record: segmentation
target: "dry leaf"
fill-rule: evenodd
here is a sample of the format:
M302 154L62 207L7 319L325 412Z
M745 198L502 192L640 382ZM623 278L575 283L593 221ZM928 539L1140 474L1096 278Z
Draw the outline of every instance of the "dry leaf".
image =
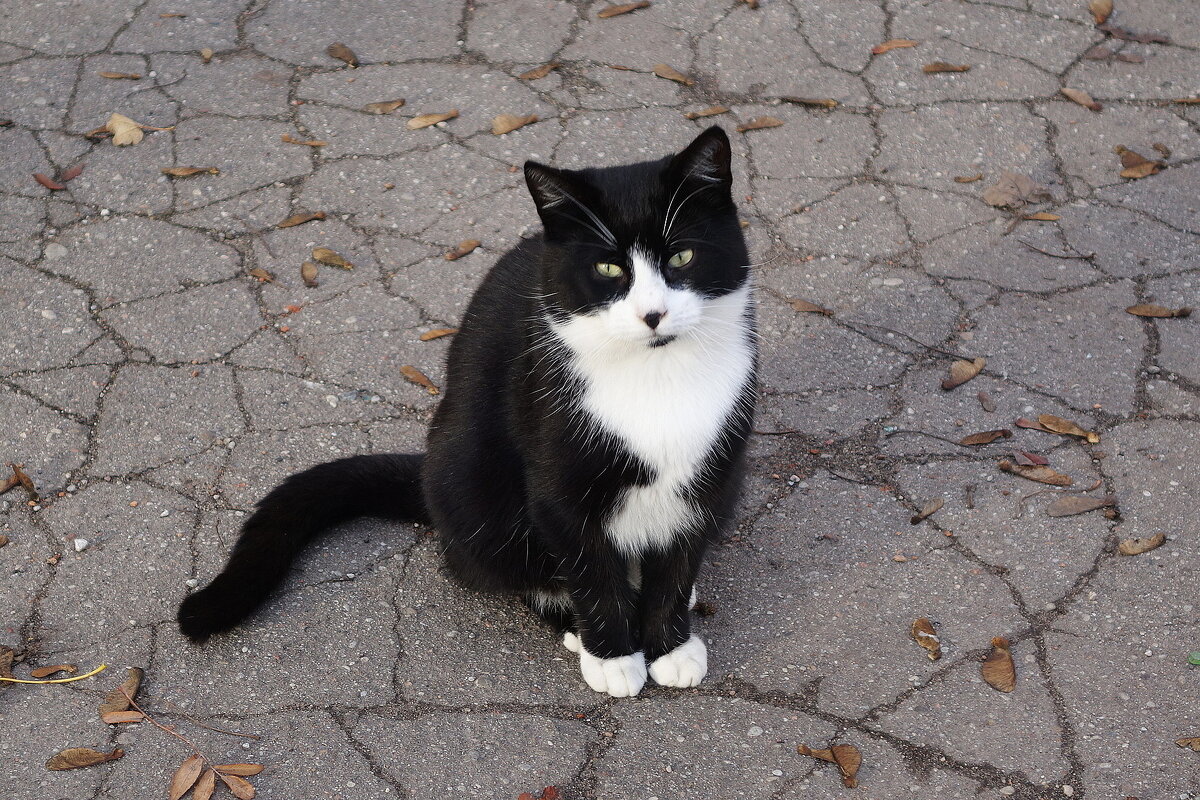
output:
M800 754L816 758L837 765L844 785L848 788L853 788L857 786L856 775L861 763L861 753L855 746L843 744L834 745L829 748L814 750L802 744L796 748Z
M458 328L438 328L422 333L419 337L419 341L430 341L454 334L458 332Z
M1171 40L1169 36L1163 34L1151 33L1145 33L1139 34L1109 23L1096 26L1101 30L1120 40L1131 41L1142 43L1151 43L1170 44Z
M1009 647L1009 642L1001 637L994 637L992 641L992 649L981 665L981 673L984 680L991 686L999 691L1007 693L1014 690L1016 677L1015 666Z
M728 107L720 105L714 105L698 111L687 112L684 114L685 118L692 120L726 113L730 110Z
M796 298L787 300L789 304L796 312L809 313L818 313L827 316L832 316L834 312L831 310L805 300Z
M923 520L940 510L944 505L944 498L939 497L927 502L918 513L911 517L910 523L914 525L918 524Z
M1049 433L1053 432L1043 426L1039 423L1023 417L1015 420L1014 424L1018 427L1036 430Z
M621 15L643 8L649 7L652 4L647 0L643 0L636 2L606 6L597 13L597 17L602 18L610 18L616 16Z
M67 187L63 184L55 181L42 173L34 173L33 176L36 181L44 187L52 191L56 191L65 190Z
M405 99L395 99L397 100L375 102L367 104L362 109L369 113L380 115L385 115L390 114L407 103Z
M494 118L492 124L492 133L495 135L500 135L508 133L530 124L537 122L539 118L536 114L531 114L527 116L520 116L508 114L501 114Z
M220 774L219 776L238 800L253 800L256 793L253 785L243 778L235 775Z
M1001 470L1033 481L1059 486L1069 486L1073 484L1073 479L1044 465L1031 465L1015 464L1004 459L998 465Z
M319 263L337 267L348 270L352 270L355 266L332 249L324 247L317 247L312 250L312 258Z
M1104 507L1115 506L1116 500L1112 495L1101 498L1086 497L1077 495L1065 495L1058 498L1047 506L1046 512L1049 517L1066 517L1089 512Z
M669 65L660 63L653 66L653 72L656 76L690 86L695 82Z
M797 745L797 750L800 754L812 757L830 763L836 763L832 754L831 750L827 748L818 750L814 750L803 744Z
M32 669L29 674L32 678L39 679L45 678L60 672L65 672L69 674L75 674L78 670L77 666L73 664L60 664L56 665L48 666Z
M972 434L965 437L957 442L961 445L970 446L978 446L992 443L1002 438L1010 438L1012 435L1012 431L1008 429L996 429Z
M204 762L200 754L194 754L183 761L174 774L169 786L169 800L180 800L192 787L196 782L204 768Z
M1023 214L1022 219L1032 221L1056 221L1062 218L1060 216L1049 212L1037 212L1032 214L1024 215Z
M949 377L940 382L943 390L951 390L977 376L986 365L986 359L977 358L972 361L958 360L950 364Z
M1139 179L1158 173L1166 165L1161 161L1152 161L1123 146L1119 145L1113 148L1120 158L1123 169L1119 173L1122 178Z
M10 463L8 465L12 470L13 476L19 484L23 486L33 500L38 500L38 494L35 485L32 480L23 470L23 464Z
M182 167L161 168L160 172L171 177L184 178L204 174L218 175L220 171L215 167L207 167L186 166Z
M281 136L281 142L312 147L320 147L327 146L328 142L321 140L303 140L286 133Z
M251 776L256 775L262 772L264 768L263 764L251 763L238 763L234 764L221 764L215 765L215 769L224 774L243 776Z
M313 289L319 285L317 281L318 269L317 265L310 261L306 261L302 264L300 273L303 281L306 286Z
M84 165L82 162L66 170L58 176L59 180L65 183L79 176L84 171Z
M1086 91L1070 88L1062 88L1059 92L1074 102L1089 109L1094 112L1099 112L1103 108L1102 104L1096 102Z
M199 54L203 64L209 64L214 56L214 51L210 48L205 47L205 48L200 49Z
M1089 9L1096 24L1100 25L1105 23L1113 11L1113 0L1090 0L1089 5Z
M255 278L260 282L274 282L275 280L274 275L264 268L256 267L248 270L248 275Z
M329 45L326 50L327 55L344 62L351 67L357 67L359 63L358 57L348 46L340 42L336 42Z
M952 179L958 183L963 184L975 182L980 180L984 177L984 173L979 173L969 176L956 176Z
M1014 452L1014 459L1018 465L1027 466L1048 466L1048 459L1038 454L1019 450Z
M104 128L113 134L112 141L114 145L121 146L137 144L144 138L143 130L139 124L126 116L113 112Z
M1003 171L996 183L985 190L982 196L983 200L989 204L998 207L1017 208L1031 202L1045 202L1053 199L1047 188L1036 183L1030 178L1021 174Z
M923 617L916 620L912 623L910 632L912 639L920 646L925 649L930 660L938 660L941 656L941 643L931 622L928 618Z
M461 242L452 250L444 254L444 259L450 261L457 260L472 252L482 244L479 240L469 239Z
M1177 309L1170 309L1159 305L1149 304L1139 304L1125 308L1126 312L1136 316L1156 318L1164 318L1187 317L1192 313L1193 309L1189 307L1184 307Z
M409 130L415 130L425 128L457 117L460 114L456 108L444 113L430 113L419 115L407 121L406 126Z
M914 47L918 45L919 41L908 39L891 39L873 47L870 53L877 55L886 53L893 49Z
M144 716L140 711L132 710L126 711L114 711L101 714L101 720L106 724L117 724L139 722L143 720Z
M1118 550L1120 554L1130 556L1142 554L1155 549L1165 543L1166 537L1164 533L1160 532L1149 537L1139 538L1128 538L1123 540L1119 543Z
M1172 154L1171 149L1166 145L1160 142L1155 142L1150 146L1165 158L1169 158ZM60 176L60 180L68 180L66 177Z
M115 748L109 753L105 753L89 748L71 748L62 751L50 758L46 765L47 769L57 771L67 770L90 766L118 759L124 756L125 752L119 748Z
M958 65L940 61L927 64L922 67L923 72L927 74L941 73L954 72L952 73L966 72L970 70L972 66L963 64Z
M780 101L807 107L831 109L839 105L838 101L831 98L811 98L795 96L780 96Z
M546 77L552 71L561 66L558 62L551 62L527 71L517 76L521 80L532 81Z
M1200 752L1200 737L1186 737L1175 740L1175 743L1179 746L1185 748L1189 748L1194 751Z
M1200 104L1200 97L1194 97L1190 98L1178 98L1171 101L1177 104L1181 104L1190 105Z
M140 80L143 75L135 73L128 73L104 71L96 73L101 77L108 79L121 80L119 79L132 80Z
M1072 421L1051 414L1040 414L1037 421L1045 429L1057 434L1076 436L1094 444L1100 441L1099 435L1093 432L1086 431Z
M400 368L401 373L408 381L426 388L429 393L433 395L439 394L440 390L433 382L418 369L410 365L405 365Z
M135 699L144 676L144 670L135 667L127 669L127 677L120 685L109 693L99 707L99 713L102 715L109 712L124 711L130 708L130 697Z
M217 774L211 769L204 772L197 782L193 794L193 800L210 800L215 790L215 786Z
M322 211L297 214L292 216L276 224L275 228L287 228L299 225L316 220L322 220L326 218L326 213Z
M992 413L996 411L997 406L995 402L988 393L981 391L977 393L977 398L982 408L985 412Z
M760 116L752 119L736 128L736 132L744 132L761 129L778 127L784 125L783 121L771 116Z

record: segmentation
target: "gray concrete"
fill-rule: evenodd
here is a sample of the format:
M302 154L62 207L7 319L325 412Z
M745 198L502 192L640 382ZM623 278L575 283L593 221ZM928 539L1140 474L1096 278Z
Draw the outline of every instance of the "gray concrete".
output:
M11 0L0 5L0 133L0 461L23 461L45 499L32 506L19 488L0 497L0 643L18 650L17 674L60 661L114 666L99 679L58 686L0 685L0 793L8 800L160 797L187 748L151 726L105 727L94 708L128 665L146 668L145 698L219 761L263 761L259 798L507 797L557 784L566 798L1120 798L1200 798L1200 757L1173 740L1200 734L1197 599L1200 582L1200 337L1195 319L1140 320L1122 311L1133 302L1200 305L1200 110L1164 101L1200 94L1200 16L1186 0L1117 0L1116 25L1174 36L1175 45L1106 40L1080 0L759 0L663 0L627 16L597 20L600 1ZM570 655L513 600L481 598L446 581L427 530L362 521L315 547L267 614L199 649L181 640L171 619L179 599L218 570L248 508L286 473L357 451L418 450L436 399L398 375L410 363L440 383L448 340L419 342L422 331L456 325L472 289L497 256L537 225L517 167L528 157L576 167L660 155L715 121L728 129L767 114L784 126L733 135L738 195L757 266L763 353L760 412L740 524L712 554L698 589L716 613L695 623L710 645L711 672L700 688L615 701L587 690ZM996 469L1016 448L1043 454L1081 486L1116 494L1122 514L1048 518L1039 486ZM980 199L1004 169L1048 186L1058 222L1019 222ZM1043 412L1070 418L1102 435L1094 446L1031 430L974 450L953 442ZM844 790L833 768L795 753L835 739L865 753L858 791ZM996 635L1012 639L1018 687L1002 695L980 681L978 662ZM124 760L75 772L48 773L43 762L64 746L125 747ZM116 111L164 130L127 149L82 137ZM1154 158L1156 142L1170 149L1167 171L1135 182L1119 177L1116 144ZM352 272L322 267L317 288L303 286L298 267L316 245L333 247L358 265ZM953 353L989 359L983 375L950 393L938 388ZM935 664L908 637L918 616L937 622L946 656ZM1116 555L1119 539L1164 532L1168 544L1136 558ZM542 121L499 138L489 131L497 113L537 114ZM66 191L48 192L30 173L53 174L85 164ZM172 711L262 737L252 742L193 727ZM159 172L167 166L219 166L221 175L172 180ZM458 120L409 132L409 117L456 108ZM324 54L329 42L345 41L363 61L354 71ZM1105 108L1096 114L1059 95L1062 86L1088 90ZM780 94L838 100L833 111L777 103ZM293 213L322 210L328 218L284 231L272 226ZM925 75L920 66L936 60L973 65L969 73ZM363 104L405 97L408 103L389 117L365 114ZM662 61L695 78L688 87L652 75ZM440 255L468 237L484 244L454 263ZM921 44L872 57L870 47L891 37ZM1085 59L1097 43L1142 62ZM946 506L917 526L908 517L935 496ZM720 103L730 114L691 122L683 113ZM563 66L533 83L516 76L549 60ZM796 313L792 297L825 305L833 316ZM323 149L280 142L283 134L329 142ZM99 70L142 73L140 81L104 80Z

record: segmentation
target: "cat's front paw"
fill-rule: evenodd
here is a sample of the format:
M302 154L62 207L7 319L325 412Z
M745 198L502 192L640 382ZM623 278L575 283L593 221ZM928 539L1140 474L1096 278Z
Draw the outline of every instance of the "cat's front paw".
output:
M705 676L707 671L707 650L703 642L693 634L688 640L668 653L656 659L649 668L650 675L659 685L680 688L687 688L697 686Z
M579 650L581 671L586 683L595 691L609 694L614 697L630 697L638 694L645 683L647 672L643 653L639 651L629 655L612 658L599 658L589 653L584 647Z

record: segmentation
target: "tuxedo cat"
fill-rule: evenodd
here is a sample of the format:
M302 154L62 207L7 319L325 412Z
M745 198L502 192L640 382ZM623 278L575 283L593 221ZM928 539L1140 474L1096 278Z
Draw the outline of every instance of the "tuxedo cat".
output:
M649 674L661 686L695 687L708 670L705 644L689 630L693 588L705 549L732 521L755 399L756 346L747 251L731 194L730 146L724 131L712 126L675 156L619 167L567 170L527 162L524 174L545 232L521 243L496 263L471 300L449 352L446 390L430 427L426 455L358 455L296 473L267 495L247 521L226 567L208 586L185 599L177 616L183 633L197 641L240 623L279 585L307 541L327 527L361 515L427 522L439 532L448 571L467 586L486 591L515 593L563 633L563 644L578 654L587 685L614 696L637 695Z

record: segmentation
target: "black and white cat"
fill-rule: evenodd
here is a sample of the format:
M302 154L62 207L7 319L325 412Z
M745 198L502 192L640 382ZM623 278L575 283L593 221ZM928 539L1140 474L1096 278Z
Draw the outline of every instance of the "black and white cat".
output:
M748 255L731 194L730 146L724 131L713 126L677 155L633 165L572 171L527 162L524 172L545 232L523 242L499 260L475 293L449 351L447 386L429 431L426 455L359 455L297 473L267 495L247 522L223 573L180 605L182 632L196 641L240 623L279 585L307 541L330 525L362 515L429 522L440 534L447 567L465 585L485 591L516 593L563 633L563 644L579 655L583 678L594 690L616 696L637 695L649 674L661 686L695 687L707 673L707 648L689 629L693 587L705 549L732 521L755 400L756 349Z

